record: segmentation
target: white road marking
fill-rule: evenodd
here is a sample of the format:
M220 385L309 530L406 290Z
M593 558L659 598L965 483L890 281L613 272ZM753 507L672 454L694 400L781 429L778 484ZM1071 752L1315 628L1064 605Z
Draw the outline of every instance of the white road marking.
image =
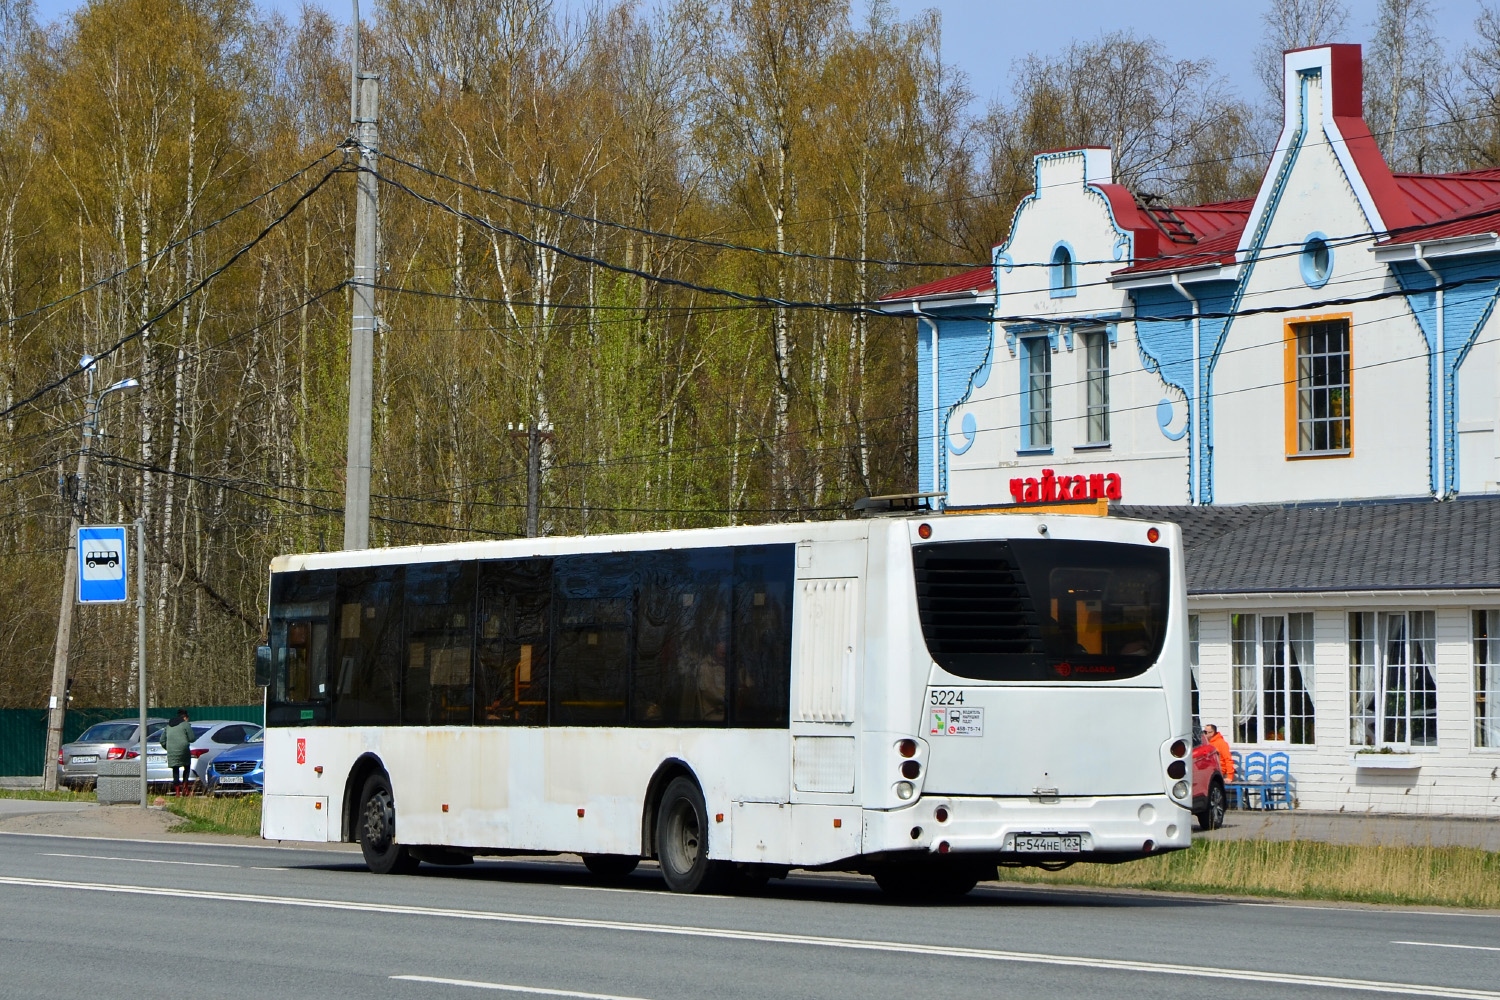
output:
M239 868L243 866L231 864L194 862L156 859L85 855L62 853L41 853L40 856L81 859L130 862L217 868Z
M179 898L389 915L431 917L524 925L712 939L769 944L1079 968L1416 996L1459 998L1463 1000L1500 1000L1500 992L1456 987L1345 978L1248 969L1228 969L1167 963L923 944L896 941L799 935L788 933L490 911L481 911L347 900L321 899L0 876L0 885Z
M1344 906L1243 901L1235 904L1248 907L1275 908L1303 910L1318 910L1380 915L1409 916L1470 917L1475 918L1500 919L1500 913L1492 912L1434 911L1367 906Z
M1419 941L1393 941L1392 944L1468 950L1500 952L1500 946L1487 946Z
M114 843L137 843L141 844L290 851L325 851L333 853L358 853L358 846L339 842L307 842L279 841L273 844L263 843L238 843L230 841L203 842L180 839L125 838L109 836L25 832L0 830L0 837L29 837L56 840L60 839L73 840L104 841Z
M415 975L392 975L389 979L466 987L489 990L562 997L581 998L585 1000L644 1000L642 998L534 987Z

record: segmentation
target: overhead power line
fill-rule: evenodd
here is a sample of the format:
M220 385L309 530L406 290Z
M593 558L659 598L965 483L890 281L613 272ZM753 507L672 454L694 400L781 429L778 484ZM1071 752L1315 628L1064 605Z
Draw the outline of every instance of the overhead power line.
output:
M93 355L96 361L106 359L146 333L155 325L211 283L261 242L331 178L336 174L348 171L344 166L337 166L327 171L315 184L303 192L282 212L249 241L238 248L216 268L113 344ZM23 398L0 411L0 418L10 415L50 392L54 391L80 375L85 369L77 368L42 386Z

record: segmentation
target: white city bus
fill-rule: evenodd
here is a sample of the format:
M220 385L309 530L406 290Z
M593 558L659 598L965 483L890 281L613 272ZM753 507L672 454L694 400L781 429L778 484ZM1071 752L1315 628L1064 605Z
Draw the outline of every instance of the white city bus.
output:
M267 693L263 838L360 842L369 869L386 874L492 854L578 852L595 874L621 876L653 857L671 889L689 892L809 867L867 872L895 894L959 894L998 865L1129 860L1190 845L1191 785L1184 779L1191 723L1183 571L1177 526L1113 518L1008 513L879 517L850 521L439 545L278 557L272 564L268 644L258 658Z

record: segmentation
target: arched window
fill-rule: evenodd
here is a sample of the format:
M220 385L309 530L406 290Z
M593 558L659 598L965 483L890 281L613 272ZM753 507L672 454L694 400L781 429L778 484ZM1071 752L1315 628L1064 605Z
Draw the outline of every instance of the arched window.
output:
M1051 260L1050 271L1050 289L1052 297L1062 297L1076 295L1076 272L1073 254L1067 244L1059 244L1054 250Z

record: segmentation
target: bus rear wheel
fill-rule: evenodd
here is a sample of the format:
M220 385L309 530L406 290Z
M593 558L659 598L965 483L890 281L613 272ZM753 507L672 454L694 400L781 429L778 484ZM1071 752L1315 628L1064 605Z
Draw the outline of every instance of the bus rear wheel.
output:
M724 863L710 861L708 857L709 846L708 819L703 796L696 782L686 777L677 777L668 784L659 807L656 826L657 856L664 880L672 891L684 893L711 891L717 888L723 874Z
M624 855L584 854L581 858L588 871L596 876L606 879L621 879L631 874L638 867L639 857Z
M409 874L415 872L420 863L405 846L395 841L395 808L389 780L384 774L374 774L367 779L360 799L361 805L357 821L358 840L368 869L375 874Z

